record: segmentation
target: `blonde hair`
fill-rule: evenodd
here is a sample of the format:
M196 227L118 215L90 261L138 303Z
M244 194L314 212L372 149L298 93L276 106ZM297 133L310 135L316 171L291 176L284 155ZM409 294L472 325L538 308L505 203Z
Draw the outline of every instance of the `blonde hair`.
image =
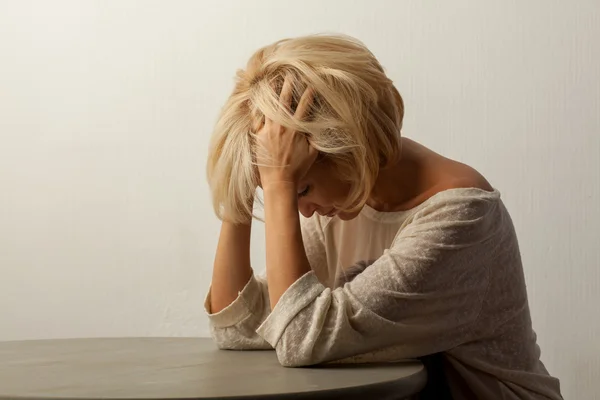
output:
M354 211L363 206L368 198L380 170L398 160L400 153L400 134L404 110L403 100L375 57L363 44L354 38L338 35L313 35L282 40L260 49L251 57L245 70L238 70L236 86L222 110L211 139L207 168L207 174L216 214L219 218L238 223L247 221L253 217L253 201L260 178L253 158L257 148L254 135L266 117L284 126L306 134L311 145L319 151L320 155L330 161L341 179L350 184L350 193L344 204L338 206L340 210ZM302 122L293 118L293 110L306 86L313 89L315 96L308 118ZM279 92L287 74L294 76L293 105L290 111L279 104Z

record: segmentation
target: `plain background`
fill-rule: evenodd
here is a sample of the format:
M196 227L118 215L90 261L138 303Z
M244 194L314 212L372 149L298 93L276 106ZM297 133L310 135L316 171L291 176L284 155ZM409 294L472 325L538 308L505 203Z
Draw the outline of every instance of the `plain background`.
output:
M407 102L403 134L480 170L500 190L514 220L520 240L533 318L546 367L561 380L565 399L593 399L600 390L600 44L600 1L451 1L305 0L297 2L279 0L161 1L14 1L0 2L0 340L111 336L205 336L209 333L202 305L209 281L219 225L212 211L205 173L208 140L219 109L232 89L234 73L258 47L285 37L324 32L342 32L363 40L381 61ZM252 247L254 268L264 270L264 228L257 222Z

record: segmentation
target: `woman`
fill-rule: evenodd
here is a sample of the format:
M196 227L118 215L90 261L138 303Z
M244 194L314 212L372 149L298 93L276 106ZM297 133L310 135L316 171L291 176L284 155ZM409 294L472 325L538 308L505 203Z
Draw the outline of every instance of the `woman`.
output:
M442 156L400 135L404 109L403 100L371 52L354 39L338 36L311 36L277 42L254 53L245 70L238 73L238 82L219 119L212 140L207 170L216 212L223 222L214 265L213 279L205 306L210 318L213 337L221 349L275 349L281 365L293 367L329 362L368 362L422 357L430 369L432 388L441 392L445 386L455 399L560 399L558 380L549 376L539 358L540 354L531 322L516 233L498 192L475 169ZM266 228L266 280L255 277L250 266L250 226L256 187L262 187Z

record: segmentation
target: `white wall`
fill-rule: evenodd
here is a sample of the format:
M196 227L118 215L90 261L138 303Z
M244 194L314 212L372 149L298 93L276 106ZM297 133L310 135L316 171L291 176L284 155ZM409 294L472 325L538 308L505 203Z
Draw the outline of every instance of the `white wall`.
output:
M232 87L233 74L256 48L280 38L324 31L344 32L362 39L380 59L406 99L405 134L445 154L476 166L500 189L512 214L520 237L534 322L548 369L561 378L565 398L592 399L600 389L600 272L600 44L600 6L598 1L434 1L319 0L137 1L13 1L0 2L0 340L89 336L177 335L208 335L202 302L209 280L219 224L212 214L204 169L209 135L218 111ZM262 270L262 227L258 226L253 245L253 265Z

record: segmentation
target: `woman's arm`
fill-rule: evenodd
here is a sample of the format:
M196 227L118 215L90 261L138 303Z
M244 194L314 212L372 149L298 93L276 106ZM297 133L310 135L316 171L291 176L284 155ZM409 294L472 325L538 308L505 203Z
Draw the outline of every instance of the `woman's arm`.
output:
M392 248L351 282L333 291L321 284L312 273L304 274L287 288L282 296L278 294L291 278L302 274L302 263L289 260L282 256L273 257L292 263L267 266L267 272L279 287L269 289L273 296L280 296L272 312L258 329L257 333L275 348L281 364L285 366L302 366L343 359L393 347L395 359L412 358L447 350L470 340L473 326L479 315L488 286L490 269L509 268L518 249L509 220L498 200L487 198L462 199L458 198L424 208L410 225L401 232ZM288 251L300 251L299 245L288 238Z
M223 222L213 273L214 278L205 300L205 309L208 315L211 334L219 348L243 350L258 349L272 349L272 346L256 333L257 328L261 325L271 312L266 279L255 276L251 268L249 259L250 225L235 225ZM302 217L301 222L302 237L312 268L318 271L326 278L326 258L321 221L316 217L308 219Z
M217 313L232 303L248 282L252 275L252 270L250 262L250 250L251 222L246 224L235 224L225 221L222 224L213 269L212 282L210 294L211 313Z
M266 243L266 264L270 303L272 310L284 292L296 281L311 270L309 262L303 243L297 201L297 189L295 184L284 181L277 181L264 187L264 192Z
M310 265L303 244L298 209L298 182L307 172L316 159L318 152L309 143L305 135L266 118L264 124L257 134L258 143L260 148L257 154L257 162L264 195L266 232L266 253L267 277L271 307L275 306L284 292L302 276L311 271ZM292 117L300 121L306 117L313 101L313 91L308 87L302 95ZM280 91L280 102L282 107L291 109L293 93L293 76L287 76Z
M273 348L262 338L255 331L266 318L270 312L266 282L254 276L250 263L250 246L251 224L235 224L224 221L222 225L213 268L213 276L210 288L205 300L205 309L208 315L211 335L219 348L226 349L269 349Z

